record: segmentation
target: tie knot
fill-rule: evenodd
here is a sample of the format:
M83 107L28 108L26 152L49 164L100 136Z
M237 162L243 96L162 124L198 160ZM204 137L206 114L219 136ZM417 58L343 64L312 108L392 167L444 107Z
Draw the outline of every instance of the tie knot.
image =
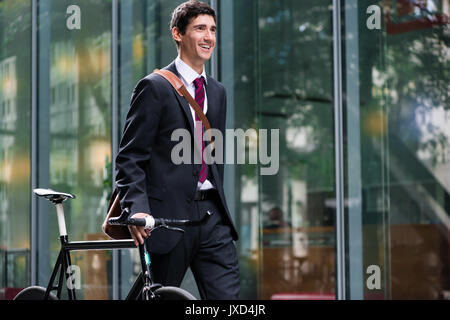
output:
M204 78L202 77L198 77L200 78L196 78L194 81L195 88L202 88L204 84Z

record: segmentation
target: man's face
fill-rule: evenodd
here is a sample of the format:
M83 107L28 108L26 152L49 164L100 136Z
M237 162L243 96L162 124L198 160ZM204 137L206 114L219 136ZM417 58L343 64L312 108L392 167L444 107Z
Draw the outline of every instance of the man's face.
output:
M184 35L178 32L178 28L174 28L173 33L174 39L179 42L180 57L195 65L203 65L211 56L216 43L216 25L213 17L209 15L199 15L191 20L187 27Z

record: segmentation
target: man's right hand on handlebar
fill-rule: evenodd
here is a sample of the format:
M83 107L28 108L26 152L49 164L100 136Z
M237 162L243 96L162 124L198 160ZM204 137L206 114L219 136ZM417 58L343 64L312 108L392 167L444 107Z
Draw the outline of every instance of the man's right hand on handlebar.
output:
M151 215L146 213L135 213L130 217L129 209L125 207L119 217L108 218L108 223L111 225L121 225L128 226L131 235L136 246L140 244L143 245L145 240L150 234L151 230L161 227L175 231L183 232L185 231L179 227L182 226L186 227L193 226L198 226L206 224L212 213L208 210L204 216L204 217L199 220L181 220L173 219L155 218Z
M150 235L150 230L145 228L144 226L135 226L129 225L128 228L136 246L138 246L138 244L143 244L145 239ZM132 218L144 218L151 215L145 213L135 213L135 214L130 217Z

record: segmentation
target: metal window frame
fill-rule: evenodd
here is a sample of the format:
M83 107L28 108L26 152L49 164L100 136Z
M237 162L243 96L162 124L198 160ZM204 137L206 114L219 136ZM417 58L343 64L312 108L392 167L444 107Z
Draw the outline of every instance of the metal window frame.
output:
M218 57L218 53L217 49L213 51L211 58L211 75L214 79L218 79L219 75L219 68L218 64L219 62ZM211 7L216 13L216 17L218 14L218 0L211 0Z
M343 181L344 175L344 160L343 137L343 114L342 91L342 52L341 43L342 39L341 34L341 0L333 0L332 12L333 20L333 45L334 101L334 107L335 143L335 170L336 204L336 224L335 228L336 242L336 298L339 300L345 300L347 297L346 286L346 263L345 258L346 254L345 245L346 241L345 232L344 190L344 185Z
M111 176L113 181L112 188L114 189L115 158L118 152L119 138L120 134L119 131L120 124L119 107L119 61L119 5L118 0L112 0L112 37L111 50L112 60L111 70L112 74L111 85L112 102L111 146L112 150L111 164L112 162L111 171L112 169ZM112 253L112 286L113 300L117 300L120 299L120 295L119 291L120 285L120 252L115 249Z
M37 188L37 165L38 161L37 156L37 147L38 143L37 138L37 124L38 120L37 111L37 0L32 0L32 32L31 36L32 40L31 65L32 63L31 72L31 189ZM31 213L30 234L31 269L31 285L35 286L38 284L37 275L38 273L37 268L38 232L37 210L37 198L33 196L33 192L30 192Z
M361 138L360 134L361 126L360 94L359 89L360 84L359 77L359 31L358 0L345 0L345 6L343 6L343 12L344 28L342 31L344 35L343 42L345 54L342 58L345 66L343 81L345 81L345 87L346 95L343 103L346 111L345 122L352 125L347 125L345 133L347 138L347 145L346 150L347 154L346 163L347 168L353 168L346 171L347 186L346 195L349 200L349 204L347 208L347 236L346 240L348 245L346 249L349 257L352 257L347 262L347 299L352 300L360 300L364 298L363 277L363 252L362 211L362 183L361 160Z

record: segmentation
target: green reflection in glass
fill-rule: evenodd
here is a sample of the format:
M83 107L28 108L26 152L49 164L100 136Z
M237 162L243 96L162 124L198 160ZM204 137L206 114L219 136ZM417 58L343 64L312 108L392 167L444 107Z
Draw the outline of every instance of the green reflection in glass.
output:
M387 68L377 77L372 75L375 90L380 88L376 83L381 79L386 80L385 93L387 104L387 125L389 144L390 179L391 183L389 190L391 208L390 217L391 289L393 299L442 299L450 289L448 278L449 252L443 249L443 243L448 242L450 231L450 209L448 202L450 187L448 176L450 168L450 133L448 129L450 121L449 66L450 35L448 1L428 1L422 6L415 2L404 6L391 4L391 20L387 27L385 56Z
M119 3L120 26L120 112L120 120L121 124L120 133L122 133L124 123L129 106L132 91L139 80L152 72L156 68L162 68L169 64L177 55L176 47L173 41L169 28L172 10L182 2L173 0L168 1L154 0L146 0L142 1L130 0L122 0Z
M0 287L19 288L27 286L30 280L29 275L30 259L29 255L30 241L29 233L30 215L30 142L31 100L30 96L31 76L31 1L14 1L6 0L0 2L0 253L2 257L0 269Z
M448 291L448 251L443 250L443 244L448 242L450 224L448 200L449 138L448 130L449 82L448 53L449 49L448 6L447 1L391 1L378 4L384 22L379 30L369 30L364 23L368 16L365 9L374 2L368 1L346 1L346 15L357 14L358 27L347 26L346 43L357 42L346 48L347 57L359 57L346 65L347 75L347 117L348 137L348 190L356 187L361 189L360 198L349 198L360 204L359 209L349 207L349 234L353 235L358 231L363 233L361 242L349 241L349 248L360 245L360 270L365 280L351 284L352 292L361 290L363 295L354 297L368 299L443 299ZM366 281L370 275L368 271L371 266L379 266L380 276L379 286L369 285ZM361 215L358 229L353 217ZM350 256L350 262L358 260L359 256ZM355 147L355 135L360 143Z
M39 1L39 80L40 146L39 185L49 185L52 189L75 194L77 199L64 202L68 234L71 240L101 239L105 237L101 230L109 194L111 190L111 143L111 28L112 10L110 1L86 0L77 2L80 15L80 29L69 28L67 22L72 16L67 10L73 3L69 1ZM48 278L50 270L46 265L54 266L55 255L59 247L57 223L53 206L41 206L40 211L40 280ZM45 248L50 248L52 258L45 252Z
M228 200L234 202L235 220L240 233L239 249L241 268L241 296L247 298L281 298L280 293L295 293L299 298L305 291L334 297L334 167L332 90L331 19L328 0L311 3L295 1L234 1L222 6L221 16L224 20L221 35L227 45L222 44L221 60L234 65L222 65L222 78L228 91L228 109L232 114L228 124L231 128L279 130L279 171L274 175L260 175L260 166L250 164L236 165L232 168L234 183L228 190L234 193L234 197ZM256 147L250 138L246 152ZM230 31L229 21L234 23Z

